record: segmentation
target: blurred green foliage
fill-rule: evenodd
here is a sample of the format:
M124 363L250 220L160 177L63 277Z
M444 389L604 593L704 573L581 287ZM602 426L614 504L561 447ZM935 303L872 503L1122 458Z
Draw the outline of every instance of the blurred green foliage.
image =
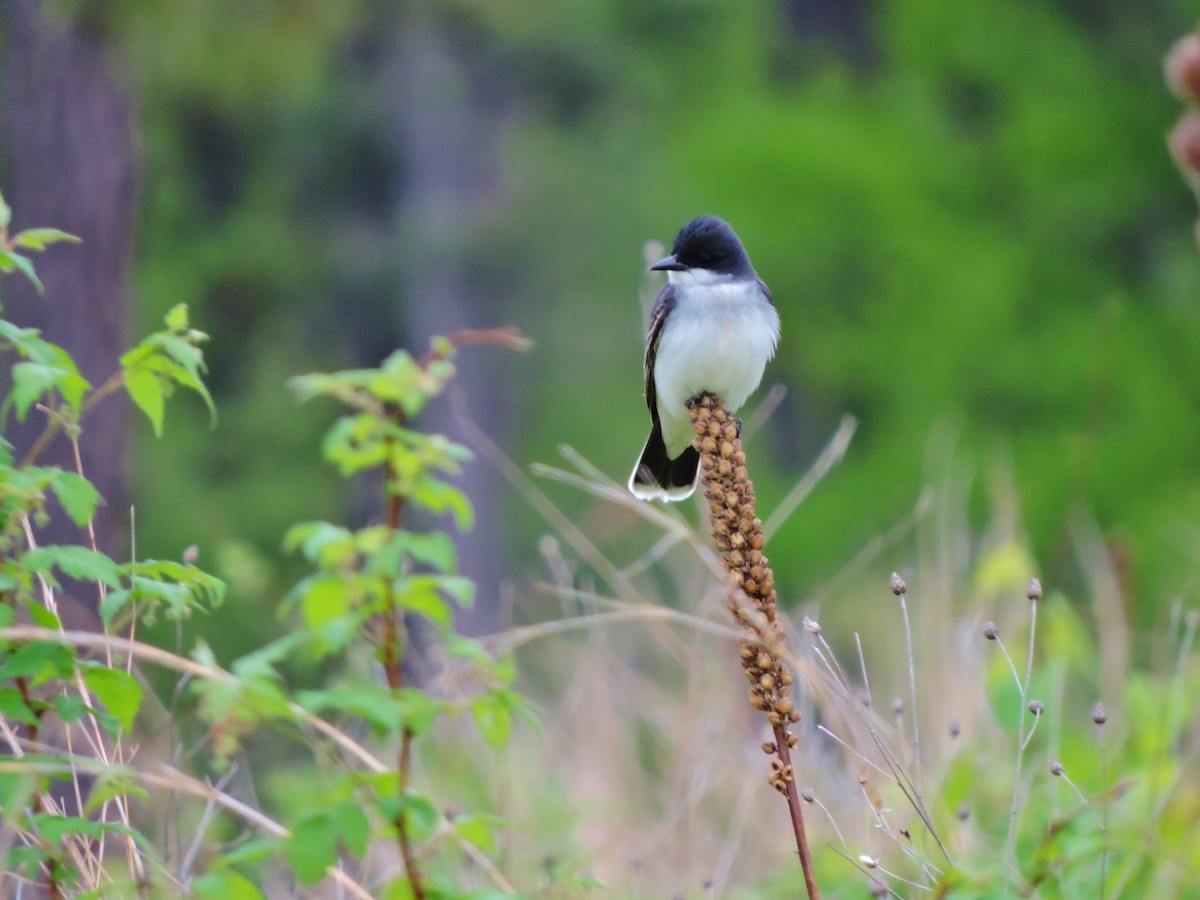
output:
M400 311L423 300L403 293L401 276L425 261L410 254L402 197L407 164L390 141L402 36L421 26L448 36L472 108L500 118L490 158L503 189L470 233L440 236L476 267L497 298L476 326L513 322L539 341L536 355L507 370L520 415L518 463L549 459L567 441L621 481L642 439L640 249L699 212L716 212L735 224L779 303L785 337L767 380L785 383L791 394L759 439L756 479L768 507L802 472L845 411L862 423L848 459L774 542L780 581L792 597L825 578L911 507L922 485L954 464L1015 479L1035 553L1053 580L1072 578L1071 521L1094 514L1130 572L1143 624L1156 620L1159 599L1182 585L1178 561L1196 557L1200 459L1200 280L1188 198L1162 145L1176 107L1161 84L1160 56L1196 13L1180 0L1136 4L905 0L859 8L861 32L808 31L807 3L654 0L640 4L438 1L399 10L367 1L248 4L226 1L203 4L112 4L112 31L137 80L144 147L143 212L136 274L141 317L151 320L182 301L214 336L211 385L222 410L221 428L210 433L201 410L161 442L139 446L141 542L162 555L198 542L252 605L287 581L273 553L289 521L329 514L339 502L313 451L322 416L285 399L284 377L305 370L379 361L391 346L425 340L402 332ZM541 523L514 497L513 574L531 557ZM262 639L249 625L238 650Z

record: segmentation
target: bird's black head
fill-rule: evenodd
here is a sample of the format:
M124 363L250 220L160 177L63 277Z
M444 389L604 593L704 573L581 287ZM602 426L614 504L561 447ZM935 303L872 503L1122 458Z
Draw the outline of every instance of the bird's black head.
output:
M695 218L681 229L674 240L671 254L651 267L655 270L681 271L705 270L722 275L752 275L754 271L743 245L729 224L718 217L708 215Z

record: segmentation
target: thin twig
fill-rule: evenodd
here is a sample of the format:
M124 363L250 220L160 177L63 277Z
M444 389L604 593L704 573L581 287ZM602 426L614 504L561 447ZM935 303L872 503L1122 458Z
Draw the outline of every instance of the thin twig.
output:
M46 426L19 463L18 468L24 468L34 463L63 425L64 421L61 416L51 415L47 420ZM124 370L117 370L101 386L90 393L81 404L78 418L80 419L102 400L122 387L124 383Z
M60 643L78 647L110 648L119 652L130 653L152 664L201 679L223 682L236 682L236 677L229 672L216 667L210 667L154 646L119 636L81 631L61 631L33 626L17 626L0 629L0 641ZM289 711L300 723L309 727L331 741L375 773L388 772L386 765L341 730L295 703L289 703Z

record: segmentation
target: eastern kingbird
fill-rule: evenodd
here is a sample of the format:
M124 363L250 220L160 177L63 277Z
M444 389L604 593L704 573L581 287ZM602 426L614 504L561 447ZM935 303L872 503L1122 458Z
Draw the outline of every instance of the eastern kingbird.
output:
M646 402L651 414L652 430L629 482L630 490L641 499L683 500L695 490L700 457L692 445L694 434L687 407L689 399L707 391L713 393L736 411L760 383L767 362L773 357L781 328L768 286L758 277L739 238L725 220L712 216L700 216L684 226L675 238L671 254L650 267L668 273L668 281L655 300L647 333L644 368Z

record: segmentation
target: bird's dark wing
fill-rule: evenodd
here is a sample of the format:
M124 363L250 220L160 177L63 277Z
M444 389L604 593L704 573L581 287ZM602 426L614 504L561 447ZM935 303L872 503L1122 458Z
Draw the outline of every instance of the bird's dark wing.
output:
M773 299L772 294L768 286L761 278L757 278L757 282L759 286L769 303L773 304Z
M669 314L676 305L676 294L674 285L667 283L659 293L652 308L649 327L647 332L644 367L645 389L645 398L654 423L658 424L658 416L656 404L656 391L654 371L659 341L662 330Z

